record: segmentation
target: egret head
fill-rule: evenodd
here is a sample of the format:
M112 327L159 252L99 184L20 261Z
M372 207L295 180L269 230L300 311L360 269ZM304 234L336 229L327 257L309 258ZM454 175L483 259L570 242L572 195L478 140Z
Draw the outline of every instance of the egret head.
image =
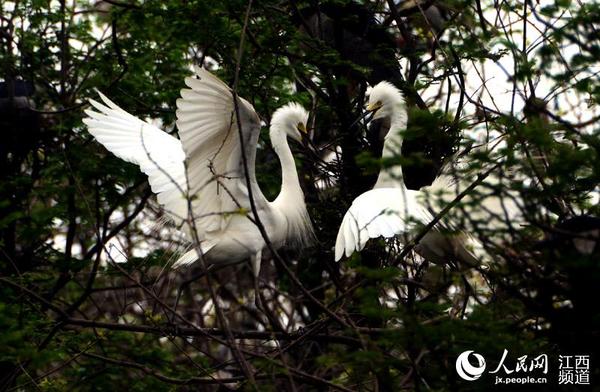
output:
M394 110L400 105L404 105L404 98L401 92L393 84L383 81L373 87L370 92L369 99L366 109L369 112L374 113L373 119L377 119L391 117L394 115Z
M307 126L309 114L302 106L296 103L288 103L275 111L271 120L271 129L281 131L287 136L301 143L303 137L307 136Z

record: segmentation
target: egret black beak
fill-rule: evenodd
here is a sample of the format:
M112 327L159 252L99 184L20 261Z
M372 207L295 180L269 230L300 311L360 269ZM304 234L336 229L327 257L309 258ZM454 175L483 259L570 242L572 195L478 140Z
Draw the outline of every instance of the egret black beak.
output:
M303 146L310 149L310 148L314 148L314 147L311 140L310 139L309 133L309 129L307 129L306 125L302 123L298 123L297 128L300 133L301 138L301 142Z
M308 131L305 125L305 124L300 122L299 124L298 122L297 128L300 132L303 135L308 134Z
M309 149L314 149L314 146L310 138L308 130L303 131L305 132L301 132L301 141L303 146Z
M309 130L307 129L303 132L301 132L301 138L302 144L305 149L306 153L306 156L310 156L313 159L315 159L319 161L321 160L318 149L314 144L311 139L309 135Z
M366 111L373 114L383 106L383 104L379 101L377 102L368 104L366 108Z
M301 144L306 147L308 142L310 142L309 131L304 123L298 123L297 128L300 134L301 140Z

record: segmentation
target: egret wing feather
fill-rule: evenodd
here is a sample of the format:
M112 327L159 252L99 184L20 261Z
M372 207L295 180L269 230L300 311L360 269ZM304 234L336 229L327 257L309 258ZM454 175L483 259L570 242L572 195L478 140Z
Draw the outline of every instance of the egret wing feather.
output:
M369 239L380 237L389 238L399 234L408 232L414 229L416 225L429 223L433 218L431 214L420 206L416 198L418 193L414 191L395 188L378 188L364 193L355 199L344 217L337 236L335 250L335 260L339 260L345 254L348 258L353 252L362 250Z
M254 169L256 150L260 128L260 119L248 101L238 98L239 117L244 138L244 152L242 152L232 92L230 88L207 70L196 67L196 77L189 77L184 80L188 88L181 91L182 98L177 100L177 124L184 151L188 157L187 165L190 194L193 195L192 204L193 217L197 230L203 232L217 231L225 228L233 211L250 208L243 161L245 155L249 177L256 205L259 209L265 205L266 201L256 182Z
M98 93L103 103L90 99L91 106L96 110L89 109L84 112L88 115L82 120L87 126L90 134L116 156L128 162L136 164L148 176L151 189L157 196L159 202L177 224L181 224L185 218L187 209L186 197L187 185L185 178L185 154L179 140L154 126L126 112L101 93Z

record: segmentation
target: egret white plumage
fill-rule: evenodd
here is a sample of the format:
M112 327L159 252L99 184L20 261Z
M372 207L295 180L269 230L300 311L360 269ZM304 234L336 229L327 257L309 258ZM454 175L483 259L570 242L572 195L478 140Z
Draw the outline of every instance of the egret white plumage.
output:
M344 217L338 232L335 247L335 261L340 260L344 254L348 257L354 252L362 250L369 239L380 237L388 238L408 234L416 234L416 229L428 224L434 218L427 202L428 193L447 188L450 182L448 177L438 177L431 186L419 191L407 189L402 178L402 170L400 164L381 169L374 189L366 192L355 199ZM374 112L373 119L389 119L390 128L385 137L382 158L391 158L400 154L402 143L402 131L406 128L407 116L405 101L400 91L388 82L381 82L371 89L367 111ZM467 247L468 239L464 233L443 233L447 230L452 231L449 222L441 222L421 239L415 250L424 258L437 263L443 263L453 258L470 265L477 263L476 259Z
M110 151L123 160L137 164L148 177L151 188L169 216L184 232L191 243L197 237L200 249L195 247L177 260L175 267L194 263L201 252L207 265L237 263L250 257L255 275L259 272L262 252L267 245L251 211L251 197L263 226L272 245L276 249L286 245L304 246L310 243L314 234L300 185L293 155L288 144L288 138L299 141L306 135L308 112L299 105L292 103L279 108L272 116L270 127L270 137L273 148L280 160L282 176L281 191L275 200L267 201L256 181L255 164L256 151L261 125L259 117L250 103L242 98L237 98L238 118L231 89L204 68L195 68L196 76L184 79L188 88L181 90L181 98L177 100L177 115L178 139L150 124L131 115L100 94L104 104L90 100L95 110L85 110L88 117L84 119L90 133Z

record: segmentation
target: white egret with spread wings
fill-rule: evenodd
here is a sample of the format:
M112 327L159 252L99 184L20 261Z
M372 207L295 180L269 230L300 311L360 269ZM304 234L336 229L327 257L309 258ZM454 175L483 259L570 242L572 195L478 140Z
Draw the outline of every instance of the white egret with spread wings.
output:
M447 176L439 176L431 186L418 191L407 189L402 178L402 169L400 165L381 168L376 184L373 189L362 194L354 200L344 217L338 232L335 247L335 261L340 260L344 255L348 257L356 251L362 250L369 239L381 237L388 238L396 237L409 240L418 233L418 229L430 223L434 218L429 200L439 190L446 190L452 187L452 180ZM371 89L367 111L374 113L373 119L386 119L390 125L385 137L382 157L388 159L400 155L402 143L402 131L407 127L407 112L404 99L400 91L389 82L381 82ZM442 220L419 241L414 250L426 259L438 263L443 263L453 258L469 265L477 264L477 260L468 248L469 238L462 232L454 230L450 222Z
M202 254L207 264L229 264L251 259L254 272L258 275L262 252L267 246L251 208L253 202L260 221L273 247L278 248L285 245L306 246L313 238L313 229L306 207L288 138L299 141L306 136L308 113L300 105L292 103L281 107L273 114L270 125L270 137L273 148L280 160L282 176L281 191L274 201L268 201L261 191L256 179L255 160L261 122L253 107L248 101L238 97L235 105L232 91L227 85L203 68L195 68L196 76L184 79L188 88L181 90L181 97L177 102L177 124L179 139L128 113L100 93L104 105L91 99L90 104L97 110L85 110L88 117L84 119L90 133L110 151L123 160L137 164L148 177L151 188L169 216L184 232L191 243L199 244L178 259L174 266L192 264Z

